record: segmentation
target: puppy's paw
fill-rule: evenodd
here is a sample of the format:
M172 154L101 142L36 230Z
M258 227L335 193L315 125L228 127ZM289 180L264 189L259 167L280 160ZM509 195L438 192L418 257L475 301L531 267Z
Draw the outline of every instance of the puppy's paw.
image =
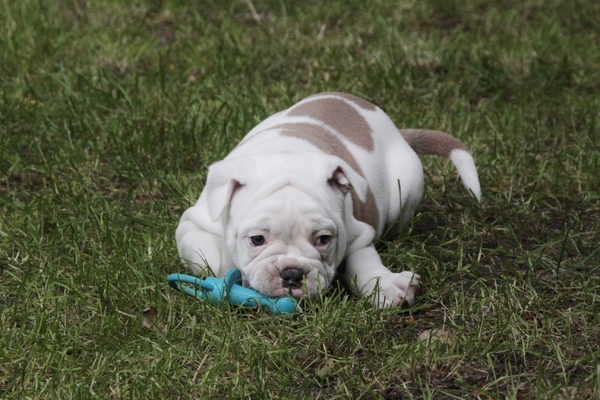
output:
M373 303L379 307L383 308L406 305L411 306L415 303L415 299L420 285L420 276L409 271L405 271L400 273L391 273L380 277L379 284L379 291L373 294Z

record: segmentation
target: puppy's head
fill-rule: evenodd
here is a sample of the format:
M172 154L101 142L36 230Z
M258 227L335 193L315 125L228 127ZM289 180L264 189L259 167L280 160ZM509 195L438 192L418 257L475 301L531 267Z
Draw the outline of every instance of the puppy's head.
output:
M322 288L328 287L332 282L337 266L343 261L349 241L347 223L352 217L352 208L346 194L351 190L355 190L360 198L366 196L367 186L366 181L339 158L325 155L313 154L282 154L258 157L250 156L225 160L211 166L206 187L209 210L214 221L222 219L226 243L233 260L242 273L245 284L269 296L313 296Z

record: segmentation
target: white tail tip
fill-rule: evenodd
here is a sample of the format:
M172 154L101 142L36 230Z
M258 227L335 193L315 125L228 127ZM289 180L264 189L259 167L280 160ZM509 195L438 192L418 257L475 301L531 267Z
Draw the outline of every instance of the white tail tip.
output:
M450 152L449 158L453 163L457 169L466 189L471 192L478 201L481 202L481 190L477 170L473 158L467 151L460 149L455 149Z

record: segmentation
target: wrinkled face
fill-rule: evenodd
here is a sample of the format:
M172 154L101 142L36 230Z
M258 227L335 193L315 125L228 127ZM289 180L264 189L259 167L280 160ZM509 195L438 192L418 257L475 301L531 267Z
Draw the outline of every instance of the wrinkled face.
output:
M269 296L275 297L289 295L294 297L313 296L322 288L328 287L332 281L337 267L342 260L346 249L346 236L342 216L343 197L339 196L317 199L292 185L288 185L266 196L252 196L242 192L246 189L241 189L232 200L226 231L227 245L234 259L234 263L242 272L245 284Z

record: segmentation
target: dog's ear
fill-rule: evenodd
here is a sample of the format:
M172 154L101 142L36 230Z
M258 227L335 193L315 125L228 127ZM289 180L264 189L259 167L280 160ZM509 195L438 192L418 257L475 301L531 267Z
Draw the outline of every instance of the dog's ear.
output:
M365 203L368 189L368 185L366 180L346 163L338 159L334 162L330 164L329 169L330 173L328 178L329 182L335 184L343 193L347 193L351 190L353 190L361 201Z
M253 168L251 160L244 158L228 159L212 164L209 168L205 189L207 197L207 203L211 219L215 221L219 219L231 201L236 191L243 186L247 184L247 180L250 175L250 170Z

